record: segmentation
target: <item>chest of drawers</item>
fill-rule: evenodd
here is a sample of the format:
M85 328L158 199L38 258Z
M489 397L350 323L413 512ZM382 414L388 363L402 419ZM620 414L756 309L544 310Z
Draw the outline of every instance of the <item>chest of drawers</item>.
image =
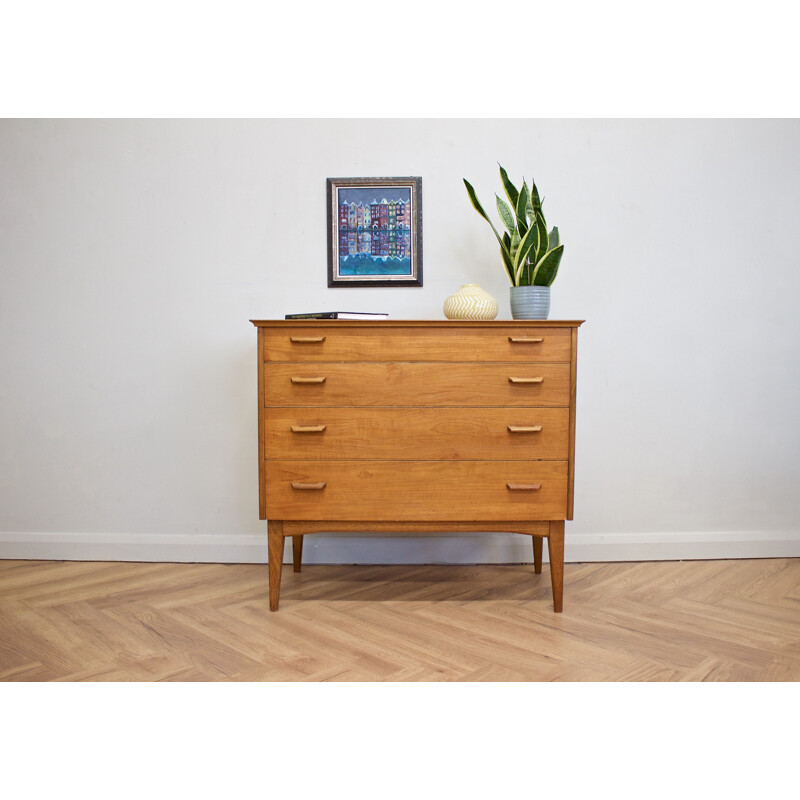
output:
M572 519L573 501L577 321L438 321L252 320L258 331L258 414L260 519L268 519L268 543L270 610L278 610L284 539L292 536L295 572L301 570L303 535L322 531L510 531L532 536L534 571L541 574L543 539L547 539L555 611L562 609L564 520Z

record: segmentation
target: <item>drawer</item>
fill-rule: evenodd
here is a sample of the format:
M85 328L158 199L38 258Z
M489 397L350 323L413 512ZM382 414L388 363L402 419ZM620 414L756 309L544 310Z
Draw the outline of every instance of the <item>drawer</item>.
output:
M337 363L297 364L276 363L267 365L264 371L265 406L536 406L561 407L569 405L570 367L569 363L541 364L366 363L353 364Z
M485 461L432 462L428 461L278 461L265 461L265 497L267 518L294 520L452 521L564 519L567 515L567 462Z
M566 460L568 456L569 412L567 408L379 408L310 408L267 408L264 422L264 456L269 459L333 459L338 460L381 459L445 460L452 459L481 460Z
M391 328L373 324L368 327L338 327L335 323L286 329L263 329L263 361L448 361L569 362L571 353L571 328L503 327L467 328L440 326L429 328Z

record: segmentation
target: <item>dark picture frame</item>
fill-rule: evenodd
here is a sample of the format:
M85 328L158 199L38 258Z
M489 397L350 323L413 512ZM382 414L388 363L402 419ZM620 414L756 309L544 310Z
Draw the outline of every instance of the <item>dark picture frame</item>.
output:
M387 287L422 286L422 177L377 177L373 178L328 178L326 182L328 234L328 287Z

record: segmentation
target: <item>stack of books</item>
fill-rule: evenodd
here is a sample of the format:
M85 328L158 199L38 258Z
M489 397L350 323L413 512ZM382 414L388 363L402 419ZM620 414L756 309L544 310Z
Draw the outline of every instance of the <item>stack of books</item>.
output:
M375 320L388 318L388 313L355 312L327 311L323 312L294 314L289 314L285 315L285 319L334 319L357 320L361 319L368 320Z

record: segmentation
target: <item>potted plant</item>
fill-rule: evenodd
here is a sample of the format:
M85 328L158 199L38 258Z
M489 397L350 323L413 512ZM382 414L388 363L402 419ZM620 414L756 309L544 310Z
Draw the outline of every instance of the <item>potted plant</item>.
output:
M500 235L480 203L472 186L467 180L463 179L471 202L476 211L489 223L500 245L502 259L511 284L511 310L513 319L547 319L550 305L550 287L556 277L563 252L557 227L548 232L537 187L532 180L530 189L524 179L520 191L511 182L505 169L500 165L500 176L508 202L496 195L497 210L506 230Z

